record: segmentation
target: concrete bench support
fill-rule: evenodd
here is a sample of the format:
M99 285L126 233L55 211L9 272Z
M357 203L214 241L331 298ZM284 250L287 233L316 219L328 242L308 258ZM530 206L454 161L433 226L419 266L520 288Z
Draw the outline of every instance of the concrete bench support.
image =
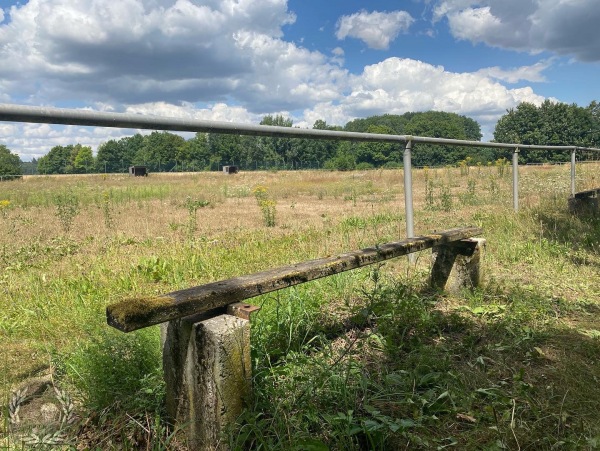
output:
M580 196L576 195L569 198L569 213L576 215L593 215L598 214L599 210L597 192L598 190L588 196Z
M432 257L433 263L430 278L430 286L438 290L459 291L466 288L471 289L478 287L481 281L481 264L482 255L486 240L482 238L470 238L447 244L432 247Z
M226 449L226 445L221 443L222 432L235 421L236 417L242 412L244 402L250 394L251 383L250 332L250 320L224 314L209 319L195 318L184 318L170 321L161 326L163 349L163 363L167 395L166 404L168 414L175 423L184 426L190 449L201 450L211 450Z

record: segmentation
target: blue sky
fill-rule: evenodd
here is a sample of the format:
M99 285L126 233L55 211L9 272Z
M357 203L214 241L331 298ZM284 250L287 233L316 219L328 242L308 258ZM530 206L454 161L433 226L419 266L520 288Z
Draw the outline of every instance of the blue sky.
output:
M547 99L586 106L593 100L600 100L598 81L600 71L599 0L379 0L372 1L258 0L73 0L0 0L0 102L258 123L265 114L282 114L292 118L295 125L309 127L319 118L339 126L355 118L378 114L433 110L453 112L471 117L481 124L485 140L491 139L495 122L506 110L526 101L538 104ZM53 146L79 143L96 147L108 139L129 135L136 131L39 125L0 123L0 141L26 160L43 155Z

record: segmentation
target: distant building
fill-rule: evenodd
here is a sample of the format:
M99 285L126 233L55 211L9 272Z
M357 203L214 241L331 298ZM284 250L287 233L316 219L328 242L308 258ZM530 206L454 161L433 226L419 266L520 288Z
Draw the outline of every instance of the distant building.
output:
M130 166L129 169L129 175L132 176L148 176L148 173L147 166Z
M223 172L229 174L235 174L239 172L239 167L237 166L232 165L228 166L223 166Z

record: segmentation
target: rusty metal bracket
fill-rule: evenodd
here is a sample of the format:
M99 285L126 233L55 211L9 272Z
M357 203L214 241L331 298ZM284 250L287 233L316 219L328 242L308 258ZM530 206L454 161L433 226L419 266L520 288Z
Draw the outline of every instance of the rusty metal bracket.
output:
M252 313L259 311L262 307L251 305L252 304L238 302L238 303L229 304L227 307L227 314L230 315L235 316L239 318L249 320Z

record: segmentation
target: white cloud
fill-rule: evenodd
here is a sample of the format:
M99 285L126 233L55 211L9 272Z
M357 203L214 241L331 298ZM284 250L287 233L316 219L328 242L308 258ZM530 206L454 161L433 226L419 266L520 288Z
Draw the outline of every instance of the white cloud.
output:
M239 106L229 106L224 103L218 103L206 108L198 108L191 104L174 105L163 102L152 103L128 106L126 113L150 115L187 119L208 120L228 122L253 123L259 122L265 114L253 114L244 108ZM280 112L284 115L290 115L286 112Z
M311 124L317 119L323 119L332 124L344 124L353 118L385 113L400 114L411 111L421 111L432 110L453 112L471 117L479 121L483 127L489 129L506 110L526 101L539 105L545 98L535 94L531 88L509 89L484 74L476 73L456 73L447 71L441 66L435 66L419 61L409 59L389 58L379 63L365 67L362 74L350 77L350 93L337 103L328 102L320 103L310 110L304 112L305 122Z
M130 104L164 100L172 102L189 101L218 101L224 99L241 80L252 76L253 59L257 56L238 46L237 34L250 34L276 40L282 35L281 26L294 22L295 16L287 11L287 0L237 0L192 2L188 0L122 0L118 2L99 0L31 0L21 6L13 6L10 11L10 22L0 24L0 78L15 81L9 86L14 98L27 98L34 103L48 103L76 96L80 102Z
M517 68L507 69L503 69L498 66L480 69L477 74L491 78L504 81L510 83L518 83L519 81L540 82L546 82L547 80L542 72L552 65L550 60L545 60L529 66L522 66Z
M251 72L242 78L234 91L236 97L252 109L262 111L266 109L275 110L285 109L292 110L306 107L317 102L332 100L339 97L347 76L347 71L339 67L332 61L319 52L312 52L288 42L255 33L240 32L235 35L237 46L242 53L252 55L249 65Z
M534 53L546 50L562 55L574 55L579 61L600 61L600 35L595 31L600 20L600 11L597 0L441 0L434 9L433 17L434 23L446 16L452 35L459 39L468 40L474 43L484 43L491 46L526 51Z
M375 11L369 12L363 10L349 16L343 16L338 20L337 27L336 36L340 41L348 37L352 37L360 39L373 49L387 49L392 41L396 39L401 32L407 32L414 20L410 14L404 11L382 12Z

